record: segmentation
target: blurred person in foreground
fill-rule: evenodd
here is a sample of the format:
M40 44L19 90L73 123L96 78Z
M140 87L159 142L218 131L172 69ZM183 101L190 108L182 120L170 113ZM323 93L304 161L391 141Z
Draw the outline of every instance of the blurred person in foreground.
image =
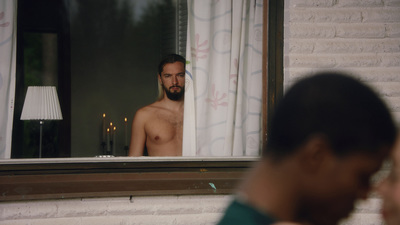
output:
M392 156L392 167L388 177L383 180L378 186L377 192L381 195L383 200L382 209L382 216L385 221L387 225L400 225L400 136L399 136L391 156Z
M240 224L253 225L260 224L267 225L282 221L318 225L328 225L337 224L339 220L348 216L353 209L356 199L366 199L371 187L370 180L371 175L378 171L384 159L388 156L396 138L396 129L389 111L377 94L364 84L344 74L332 72L327 72L308 77L294 84L279 103L271 121L268 131L267 144L264 148L262 157L256 164L239 187L237 194L218 224L223 225L231 225Z

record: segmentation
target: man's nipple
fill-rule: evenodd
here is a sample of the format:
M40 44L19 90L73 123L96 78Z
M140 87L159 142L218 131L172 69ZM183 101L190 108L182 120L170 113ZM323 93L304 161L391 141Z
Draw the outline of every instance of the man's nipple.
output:
M155 136L155 140L157 141L161 138L159 136Z

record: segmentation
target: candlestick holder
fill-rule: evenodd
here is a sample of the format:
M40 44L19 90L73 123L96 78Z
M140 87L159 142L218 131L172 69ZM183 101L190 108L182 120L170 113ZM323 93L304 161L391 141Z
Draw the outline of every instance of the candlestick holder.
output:
M101 142L101 146L103 153L105 151L106 143L107 142L103 141Z
M108 148L105 148L104 155L114 155L112 153L113 145L113 141L110 141L106 144L110 145L106 147Z
M129 146L124 146L125 154L127 157L128 155Z

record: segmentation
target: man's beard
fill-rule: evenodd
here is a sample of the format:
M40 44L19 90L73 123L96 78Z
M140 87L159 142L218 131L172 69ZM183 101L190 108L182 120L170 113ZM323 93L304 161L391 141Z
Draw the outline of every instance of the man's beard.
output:
M184 95L184 87L174 86L169 87L172 88L176 87L181 88L181 91L179 92L172 92L163 85L162 84L164 91L165 89L165 92L167 96L170 100L177 101L182 99Z

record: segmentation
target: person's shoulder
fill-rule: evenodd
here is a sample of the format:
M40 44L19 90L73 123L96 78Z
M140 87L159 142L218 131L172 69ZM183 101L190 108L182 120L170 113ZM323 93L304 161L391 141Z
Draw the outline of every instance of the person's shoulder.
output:
M265 213L258 210L252 206L240 200L236 199L230 203L225 212L225 213L217 225L227 225L246 224L250 225L263 224L267 225L276 223L276 219L269 215Z
M166 103L164 101L160 100L161 101L157 101L140 109L140 110L151 113L151 112L155 113L159 113L163 111L167 110Z
M158 102L159 101L153 102L155 103L150 104L138 109L135 114L135 117L146 117L150 116L155 113L156 113L159 108L160 110L160 106Z

